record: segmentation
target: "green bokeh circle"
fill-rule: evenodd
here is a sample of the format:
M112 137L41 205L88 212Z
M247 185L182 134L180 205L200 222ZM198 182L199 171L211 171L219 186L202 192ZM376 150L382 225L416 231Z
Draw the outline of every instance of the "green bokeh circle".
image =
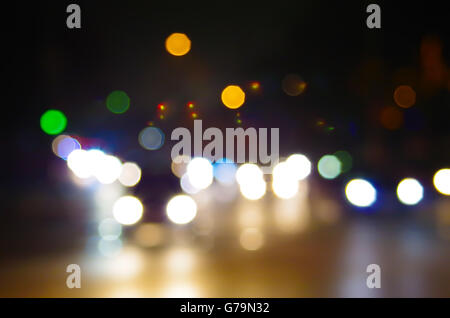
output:
M112 92L108 95L108 96L106 100L106 105L108 109L112 112L116 114L120 114L126 112L130 105L130 100L129 96L123 91L117 90Z
M347 151L343 150L340 150L334 153L334 155L340 160L341 164L341 169L342 173L344 173L350 171L352 167L353 161L352 156Z
M40 125L42 130L46 133L50 135L55 135L60 133L63 132L66 127L67 123L67 119L66 117L61 111L52 109L48 110L41 116L40 121Z

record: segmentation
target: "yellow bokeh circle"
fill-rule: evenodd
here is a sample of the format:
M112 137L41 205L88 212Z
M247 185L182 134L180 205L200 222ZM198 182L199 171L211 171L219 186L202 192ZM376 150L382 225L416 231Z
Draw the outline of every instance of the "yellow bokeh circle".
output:
M187 35L183 33L173 33L167 38L165 43L166 49L169 53L175 56L182 56L186 54L190 51L191 47L191 42Z
M236 85L228 85L222 92L221 97L223 104L227 107L231 109L236 109L240 107L244 104L245 100L245 94L243 90L238 86Z

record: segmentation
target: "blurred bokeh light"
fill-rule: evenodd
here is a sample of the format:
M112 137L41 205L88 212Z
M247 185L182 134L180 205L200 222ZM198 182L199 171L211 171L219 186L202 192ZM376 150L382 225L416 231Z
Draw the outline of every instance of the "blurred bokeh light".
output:
M133 196L123 196L118 199L114 204L113 209L113 215L117 222L124 225L131 225L137 223L141 218L143 214L143 206L139 199Z
M190 51L191 47L191 42L187 35L183 33L174 33L167 37L165 44L166 50L171 54L175 56L182 56L186 54Z
M244 197L250 200L257 200L263 197L266 192L266 184L263 173L257 165L253 164L242 164L238 169L236 173L236 179L239 185L241 193Z
M66 127L67 123L67 119L66 117L61 111L53 109L49 109L51 110L48 110L41 116L40 121L40 125L42 130L46 133L50 135L55 135L60 133L64 131Z
M170 221L177 224L186 224L192 221L195 217L197 213L197 205L194 200L190 197L186 195L178 195L169 200L166 209L167 215Z
M162 147L164 143L165 136L161 129L160 129L156 127L145 127L139 134L138 139L140 144L144 149L151 150L156 150Z
M124 91L118 90L112 92L107 96L106 101L106 105L109 110L113 113L117 114L121 114L127 111L130 106L130 98Z
M208 159L204 158L197 157L192 159L188 164L186 174L189 179L190 184L194 187L198 189L205 189L210 186L213 181L213 167L211 163Z
M125 162L122 166L121 173L118 179L122 185L129 187L133 187L134 186L140 181L141 177L141 170L139 166L135 163L131 162Z
M260 230L256 228L247 228L242 231L242 232L240 236L240 243L243 248L250 251L254 251L260 249L263 245L264 241L264 237Z
M290 171L297 180L302 180L309 176L311 172L311 163L309 159L304 155L300 154L293 154L287 158L286 162L290 167Z
M59 135L53 140L52 145L52 149L55 155L65 160L67 160L68 157L72 151L79 149L81 149L81 147L80 143L76 139L66 135Z
M450 169L448 168L444 168L436 172L433 178L433 182L436 189L442 194L446 195L450 195Z
M289 74L284 77L282 81L282 88L285 93L290 96L297 96L301 94L302 94L306 87L306 83L299 75L293 74Z
M240 107L244 104L245 100L245 94L243 90L238 86L236 85L229 85L222 91L221 98L222 101L225 106L231 109L236 109Z
M406 85L399 85L395 90L394 95L394 99L397 105L403 108L408 108L414 105L416 101L416 94L415 92L410 86Z
M406 178L399 182L397 189L397 194L398 198L403 204L410 205L414 205L418 203L422 200L423 196L423 188L419 181L415 179L411 178Z
M103 220L99 223L98 230L99 234L103 240L115 240L119 238L122 232L122 225L115 220L111 218L107 218Z
M273 180L272 183L272 188L275 194L279 197L283 199L287 199L291 198L297 194L299 186L298 180L298 176L292 168L292 164L288 164L287 162L281 162L274 167L272 175Z
M341 172L341 161L334 155L324 155L319 160L317 165L317 169L319 173L323 178L328 179L333 179L337 177L338 177Z
M349 202L356 206L361 207L367 207L372 205L376 200L377 196L377 192L371 183L363 179L353 179L347 183L345 189L345 193L347 198Z

